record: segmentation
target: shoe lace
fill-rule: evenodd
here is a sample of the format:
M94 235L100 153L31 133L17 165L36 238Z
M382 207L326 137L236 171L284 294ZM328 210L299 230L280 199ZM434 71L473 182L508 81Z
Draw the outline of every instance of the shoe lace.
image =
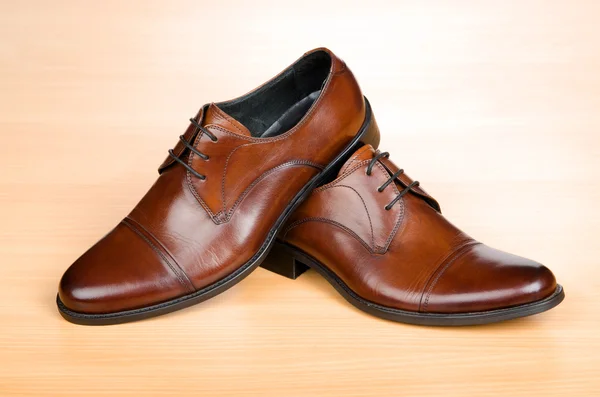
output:
M199 173L184 161L180 159L178 155L174 153L173 149L169 149L168 153L173 159L185 167L192 174L196 177L202 180L206 179L205 175ZM192 118L190 118L190 122L195 126L195 130L192 136L195 136L197 132L201 136L204 134L208 136L213 142L217 142L218 138L213 134L209 131L200 125L199 122ZM201 152L194 147L190 142L185 139L184 135L180 135L179 138L184 145L186 147L205 161L209 161L209 156Z
M414 181L405 187L390 203L385 206L385 210L389 210L406 194L414 187L419 186L419 181ZM366 174L370 176L372 174L372 170L376 163L382 158L389 158L389 152L383 152L376 155L370 162L367 167ZM405 172L403 169L400 169L391 176L385 183L378 187L378 192L383 192L383 190Z

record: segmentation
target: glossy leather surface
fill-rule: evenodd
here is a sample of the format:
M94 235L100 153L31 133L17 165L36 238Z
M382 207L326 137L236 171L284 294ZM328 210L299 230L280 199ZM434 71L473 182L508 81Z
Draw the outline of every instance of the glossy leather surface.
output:
M438 203L421 188L416 187L406 194L389 210L383 208L413 181L405 173L379 193L378 189L399 169L388 159L383 158L376 163L370 176L366 174L367 166L376 153L374 149L367 145L358 150L344 165L336 180L313 191L312 195L295 211L279 238L313 257L332 271L360 297L387 307L423 313L465 313L491 310L515 306L543 299L554 292L557 285L552 272L537 262L491 248L473 239L452 224L441 215Z
M192 143L196 149L210 157L206 161L178 142L174 150L189 166L205 175L205 181L195 177L186 168L168 157L160 167L160 176L140 202L120 224L85 253L66 271L60 283L59 298L68 309L84 313L109 313L144 307L192 293L222 279L250 260L262 245L277 219L299 191L346 147L358 132L365 118L365 101L356 80L344 63L328 50L318 48L331 56L331 69L318 98L305 116L288 132L269 138L254 138L245 126L225 114L215 103L202 108L195 118L219 140L215 143L205 135L198 134ZM189 142L193 138L196 129L191 124L184 135ZM376 145L379 138L376 130L371 135Z

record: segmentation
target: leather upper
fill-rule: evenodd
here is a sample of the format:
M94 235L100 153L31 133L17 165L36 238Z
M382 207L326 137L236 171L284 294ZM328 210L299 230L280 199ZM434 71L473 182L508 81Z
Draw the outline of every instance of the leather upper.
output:
M296 194L346 147L358 132L365 118L365 102L356 80L344 63L327 49L316 49L331 56L331 67L318 97L306 115L290 130L274 137L262 138L253 136L245 126L222 111L217 103L202 108L194 119L218 139L215 143L191 124L183 136L199 151L210 157L206 161L178 142L173 151L192 168L207 176L205 180L198 179L186 168L169 157L161 164L159 178L127 217L76 261L65 273L59 286L59 297L66 307L74 311L88 313L107 313L137 308L172 299L198 290L226 277L252 258L261 246L278 218Z
M345 164L334 181L314 190L310 197L295 211L279 238L311 256L335 273L347 286L364 299L388 307L416 312L447 313L461 313L493 310L536 301L551 295L556 290L556 281L549 269L534 261L493 249L473 239L442 217L438 203L420 187L415 187L387 211L384 207L413 181L404 173L379 193L378 189L399 169L390 160L383 158L377 161L370 176L365 171L376 153L372 146L366 145L357 151Z

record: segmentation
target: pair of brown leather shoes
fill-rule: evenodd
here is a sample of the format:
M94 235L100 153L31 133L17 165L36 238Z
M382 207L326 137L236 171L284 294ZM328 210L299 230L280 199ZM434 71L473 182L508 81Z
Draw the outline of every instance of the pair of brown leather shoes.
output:
M57 305L64 318L74 323L94 325L119 323L164 314L208 299L235 285L260 265L293 279L310 267L322 274L352 305L377 316L407 323L434 325L462 325L487 323L540 313L559 304L565 295L550 270L536 262L487 247L460 231L442 216L438 202L390 161L388 153L378 151L379 131L372 112L353 75L344 63L327 49L312 50L267 83L249 93L233 100L203 106L159 169L160 177L129 215L67 269L60 282Z

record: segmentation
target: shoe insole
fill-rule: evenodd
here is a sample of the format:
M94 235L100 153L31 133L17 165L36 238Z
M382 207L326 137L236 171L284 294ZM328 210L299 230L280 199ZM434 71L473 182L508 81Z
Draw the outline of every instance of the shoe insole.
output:
M301 99L289 108L270 126L269 126L261 136L263 138L276 136L289 130L301 120L321 93L321 90L318 90Z

